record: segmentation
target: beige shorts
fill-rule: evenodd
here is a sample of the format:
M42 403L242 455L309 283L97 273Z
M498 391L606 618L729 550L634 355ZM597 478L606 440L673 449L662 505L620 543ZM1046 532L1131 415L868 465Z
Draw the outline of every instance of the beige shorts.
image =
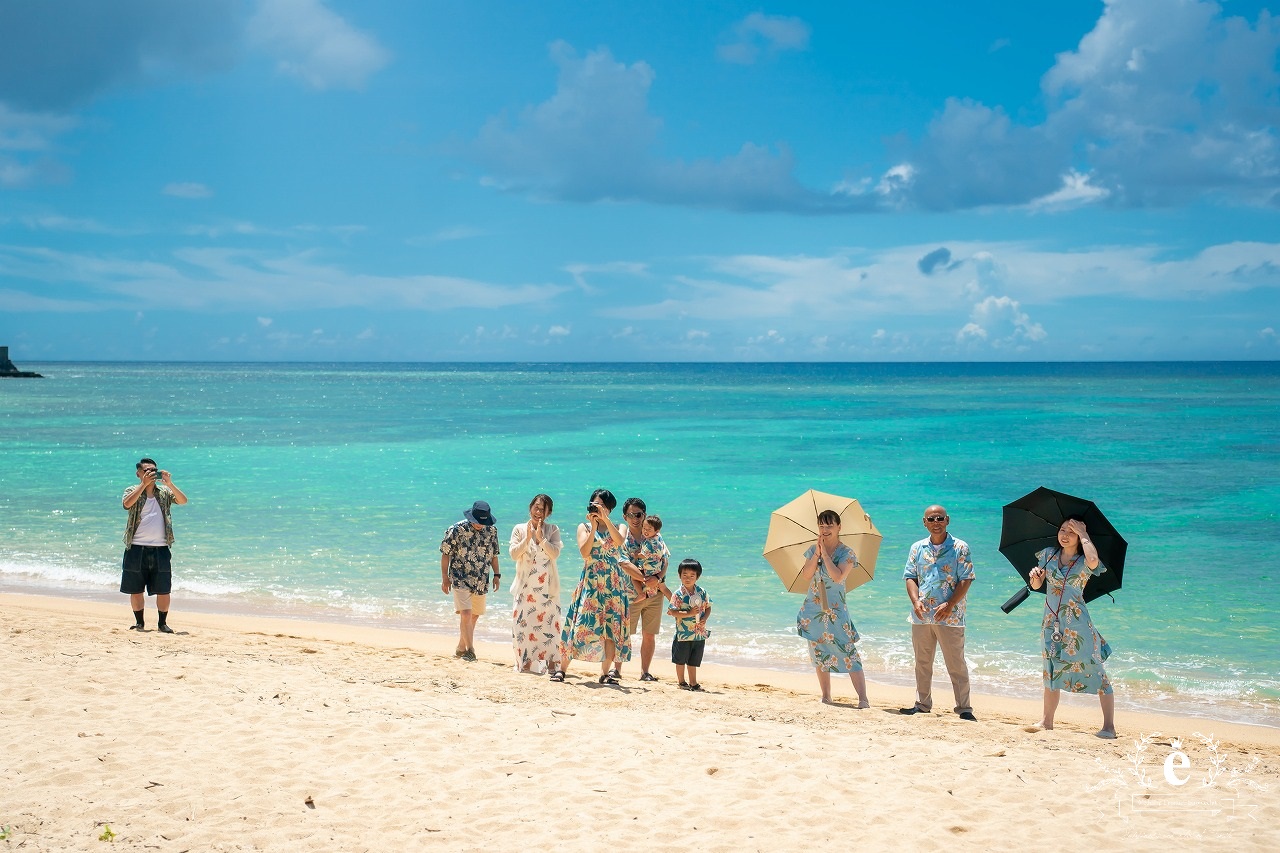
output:
M485 611L486 596L473 593L453 585L452 590L456 613L460 613L464 610L471 610L474 616L482 616Z
M657 635L660 631L662 617L669 604L660 593L647 599L631 601L629 611L629 633L634 635L638 624L641 625L642 633L647 634Z

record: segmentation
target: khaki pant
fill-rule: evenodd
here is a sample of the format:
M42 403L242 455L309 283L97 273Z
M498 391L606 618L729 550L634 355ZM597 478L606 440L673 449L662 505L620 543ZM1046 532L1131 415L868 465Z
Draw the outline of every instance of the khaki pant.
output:
M944 661L951 680L956 704L954 710L958 713L971 712L969 676L964 655L964 628L932 624L912 624L912 638L915 660L916 696L916 708L926 713L932 711L932 674L937 647L941 646Z

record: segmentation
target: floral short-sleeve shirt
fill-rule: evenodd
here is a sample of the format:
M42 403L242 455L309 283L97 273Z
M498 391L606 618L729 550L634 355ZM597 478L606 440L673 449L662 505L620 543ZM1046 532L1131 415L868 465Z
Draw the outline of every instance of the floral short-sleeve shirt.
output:
M913 608L910 612L910 622L914 624L941 624L953 627L965 627L965 598L958 603L943 622L937 623L932 612L941 604L950 600L960 582L973 579L975 575L968 544L948 534L943 543L935 545L928 537L916 543L910 549L903 578L916 580L927 614L923 619L917 616Z
M683 586L676 589L671 598L671 607L677 611L687 609L691 611L688 616L676 616L675 641L688 641L705 640L709 635L709 631L700 619L704 605L709 606L712 602L709 596L702 587L696 585L692 591L686 591Z
M666 545L660 534L647 538L633 536L629 527L626 527L623 547L626 553L626 559L647 577L662 577L667 572L670 556Z
M452 585L476 595L485 595L489 586L489 573L499 552L499 547L496 526L484 527L478 530L468 521L464 520L454 524L447 530L440 547L441 552L449 556L449 578Z

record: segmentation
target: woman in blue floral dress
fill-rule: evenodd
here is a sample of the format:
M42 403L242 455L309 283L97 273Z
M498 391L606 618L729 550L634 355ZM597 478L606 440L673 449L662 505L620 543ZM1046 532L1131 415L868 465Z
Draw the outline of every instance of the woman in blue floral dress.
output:
M1114 692L1102 663L1111 652L1092 624L1084 600L1084 590L1091 577L1106 571L1082 521L1068 518L1058 530L1058 548L1046 549L1037 554L1038 566L1030 572L1030 587L1038 590L1047 580L1048 584L1042 629L1043 686L1043 716L1038 728L1051 729L1062 689L1077 693L1093 693L1098 694L1103 717L1102 727L1097 733L1098 737L1112 739L1116 737L1114 721Z
M832 704L830 672L848 673L859 700L858 708L870 708L860 656L855 644L860 638L847 610L844 581L856 565L856 557L850 548L839 541L840 517L835 511L827 510L818 515L819 536L817 543L805 552L805 563L800 573L809 583L809 590L797 618L797 633L809 640L809 650L821 691L823 704Z
M618 677L613 667L615 660L624 661L630 658L630 640L628 628L628 607L629 567L623 547L624 537L608 515L616 506L616 500L609 490L599 489L592 494L586 522L578 526L576 543L586 563L564 618L563 643L563 669L574 659L601 662L600 684L618 684Z

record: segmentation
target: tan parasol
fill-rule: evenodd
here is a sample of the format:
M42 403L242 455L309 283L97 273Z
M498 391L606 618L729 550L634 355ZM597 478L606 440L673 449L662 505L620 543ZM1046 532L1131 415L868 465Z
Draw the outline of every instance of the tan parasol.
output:
M853 550L858 563L845 581L846 591L872 580L882 536L857 500L810 490L772 513L763 555L778 575L789 592L806 593L807 585L800 574L805 561L804 555L808 548L816 544L818 535L817 516L822 511L833 510L841 516L840 541Z

